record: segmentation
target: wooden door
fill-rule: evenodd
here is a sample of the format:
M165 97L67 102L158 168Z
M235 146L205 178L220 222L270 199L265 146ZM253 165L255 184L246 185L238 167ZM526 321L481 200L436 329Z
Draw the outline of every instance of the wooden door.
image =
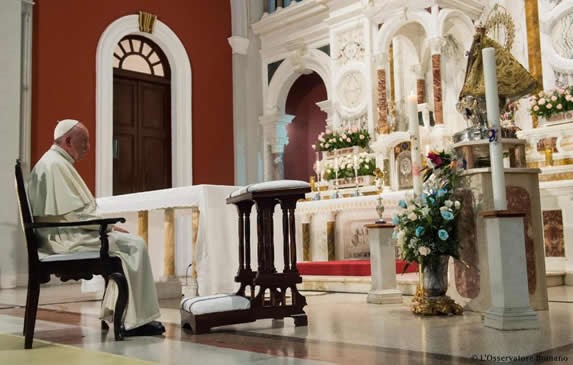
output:
M113 164L113 194L117 195L168 188L172 187L171 182L171 167L172 161L171 144L170 86L168 81L162 78L124 70L114 70L114 91Z

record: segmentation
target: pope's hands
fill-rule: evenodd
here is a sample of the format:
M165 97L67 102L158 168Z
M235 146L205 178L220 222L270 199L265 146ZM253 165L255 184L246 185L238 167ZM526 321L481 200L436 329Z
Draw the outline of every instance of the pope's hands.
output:
M113 227L112 225L112 230L115 231L125 233L129 233L129 231L125 229L120 226L116 225L114 225Z

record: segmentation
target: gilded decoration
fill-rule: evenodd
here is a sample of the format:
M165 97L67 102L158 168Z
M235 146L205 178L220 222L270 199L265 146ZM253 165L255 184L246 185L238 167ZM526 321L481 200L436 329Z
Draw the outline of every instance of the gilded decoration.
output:
M526 69L514 58L510 51L503 47L494 40L485 35L483 27L477 29L469 54L464 84L460 94L460 98L471 95L474 96L485 96L485 86L483 68L482 49L491 47L495 49L496 61L496 69L498 80L498 88L500 98L517 98L530 93L536 90L537 85L536 81Z
M154 29L154 25L157 18L157 16L146 12L140 11L139 12L139 30L142 32L149 33L153 33Z
M515 186L506 186L507 205L507 209L514 211L525 211L526 213L524 220L524 231L526 260L528 284L528 289L530 294L535 293L536 287L536 276L535 257L534 240L532 236L533 229L531 219L531 203L529 193L523 188Z
M503 45L507 50L511 50L515 37L515 24L509 12L502 6L496 3L491 12L490 12L484 25L487 34L501 43L501 39L505 38Z
M411 188L413 185L412 169L411 148L411 142L402 142L394 147L395 167L397 173L399 189Z
M553 210L549 211L543 211L544 239L546 257L565 257L562 213L561 210Z
M564 173L558 173L554 174L542 175L539 176L539 180L540 182L545 181L554 181L569 180L573 179L573 172L568 172Z
M446 315L453 314L459 315L463 313L463 309L460 305L456 303L448 296L430 297L426 296L422 288L418 287L412 301L412 312L416 314L427 315L433 315L442 314Z

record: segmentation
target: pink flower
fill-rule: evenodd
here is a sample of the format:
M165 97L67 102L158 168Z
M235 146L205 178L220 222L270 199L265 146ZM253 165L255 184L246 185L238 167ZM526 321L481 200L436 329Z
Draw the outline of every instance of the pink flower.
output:
M347 142L351 142L351 139L349 138L346 139Z
M434 153L435 152L430 152L427 156L427 157L431 162L434 167L435 168L436 168L440 167L443 162L438 154Z
M546 102L545 98L541 98L540 100L539 98L538 104L540 105L544 105Z
M563 109L562 108L562 104L559 104L555 107L559 110Z
M533 108L534 111L538 111L539 109L539 108L536 104Z
M554 106L550 103L547 103L546 108L548 109L550 109Z
M557 102L557 98L554 94L551 98L551 100L555 102L556 100Z

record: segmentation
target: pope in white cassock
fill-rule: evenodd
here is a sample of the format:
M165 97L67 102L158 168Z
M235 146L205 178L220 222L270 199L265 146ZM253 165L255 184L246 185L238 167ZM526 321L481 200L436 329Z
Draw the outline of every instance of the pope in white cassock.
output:
M54 131L54 143L36 164L31 173L28 188L32 213L38 221L53 222L87 220L101 218L96 215L96 201L74 166L74 162L83 159L89 150L89 132L83 124L75 120L68 119L59 122ZM110 255L120 257L129 288L129 294L124 323L126 336L147 335L158 335L164 332L163 324L155 321L160 315L158 302L149 258L145 243L140 237L130 234L119 226L113 226L109 235L109 247ZM98 226L84 228L67 228L47 229L40 232L42 240L41 250L47 254L98 250L101 246L99 238ZM113 309L117 298L117 287L114 281L110 281L102 303L101 319L112 322Z

